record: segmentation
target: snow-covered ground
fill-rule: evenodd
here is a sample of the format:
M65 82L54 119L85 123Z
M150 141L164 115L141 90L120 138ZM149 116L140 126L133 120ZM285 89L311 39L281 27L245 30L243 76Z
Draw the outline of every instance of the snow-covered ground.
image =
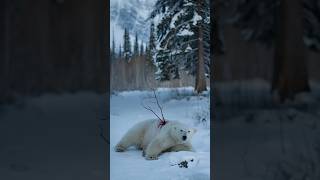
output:
M278 104L272 101L269 82L258 80L253 81L220 83L216 83L214 91L216 100L214 125L215 129L213 136L214 143L215 175L216 179L237 180L260 180L270 179L274 180L303 179L316 180L320 179L320 90L319 83L311 82L311 93L299 94L295 101Z
M0 180L77 180L104 179L106 170L105 153L106 149L103 140L97 138L96 134L97 130L97 123L96 116L97 108L103 99L103 96L88 92L83 92L72 94L48 94L37 97L20 98L14 105L0 105Z
M194 95L192 86L187 88L170 89L162 88L155 91L163 108L165 118L172 120L177 120L190 125L198 130L194 136L192 142L196 152L172 152L161 155L158 160L149 161L142 157L142 152L133 148L125 152L115 152L114 147L127 130L138 122L155 117L151 112L143 108L141 104L143 102L148 105L153 104L145 97L152 97L153 91L130 91L115 93L111 96L110 103L110 178L113 180L167 180L210 180L210 139L209 94L207 92L200 96ZM176 164L184 160L188 161L188 168L181 168ZM157 106L153 105L154 110L158 110Z
M195 96L192 92L192 88L170 89L160 89L157 93L163 106L165 115L168 119L179 120L196 127L199 131L194 135L193 144L197 152L164 153L155 161L147 161L141 156L141 152L134 149L123 153L117 153L112 150L114 146L128 129L138 121L155 117L152 113L144 109L140 104L144 97L152 95L150 91L131 91L111 94L110 120L110 174L112 180L125 180L146 179L144 175L151 176L150 180L183 179L209 179L209 175L221 179L240 180L273 179L277 180L294 179L305 179L316 180L320 179L320 83L311 83L312 93L299 95L297 101L282 105L273 104L270 98L268 82L258 81L249 82L216 83L213 90L216 95L215 115L214 124L215 130L210 134L214 141L215 174L210 173L210 138L209 121L202 121L201 117L209 120L209 95ZM37 97L32 97L21 100L12 105L0 105L0 180L15 180L28 179L37 180L104 179L106 167L105 154L105 144L101 138L97 139L97 125L96 114L97 108L103 100L102 96L87 92L71 94L48 94ZM194 159L194 163L190 163L188 168L181 168L171 165L183 160Z

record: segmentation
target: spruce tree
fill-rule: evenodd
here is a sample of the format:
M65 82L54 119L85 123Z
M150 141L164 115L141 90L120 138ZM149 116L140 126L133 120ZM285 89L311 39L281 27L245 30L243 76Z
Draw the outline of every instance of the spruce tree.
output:
M255 42L259 42L269 47L273 46L276 39L277 34L276 29L279 25L277 21L280 17L282 0L262 0L258 1L254 0L247 0L243 1L237 1L233 4L229 4L235 7L230 7L230 9L235 9L230 18L229 19L235 27L240 28L242 36L245 40ZM316 51L320 51L320 30L319 26L320 22L320 3L318 3L318 0L302 0L300 4L303 8L303 20L304 32L303 37L305 45L311 50Z
M134 51L133 55L136 57L139 56L139 46L138 39L138 35L136 32L134 47Z
M179 0L175 1L165 0L157 0L155 7L151 14L151 18L160 20L155 26L157 44L154 57L158 70L156 74L158 80L168 80L176 78L179 78L179 70L184 70L188 73L196 76L195 91L200 92L206 90L206 81L205 76L209 74L210 56L210 11L209 0Z
M154 56L156 51L156 47L155 42L156 44L155 33L155 27L154 22L151 22L150 26L150 30L149 41L148 55L151 61L153 61Z
M279 95L281 101L294 98L295 95L301 92L306 92L310 91L310 87L308 77L307 65L304 60L305 56L304 48L305 46L314 51L320 51L320 32L319 28L320 18L320 3L316 0L260 0L262 1L249 0L245 1L238 1L234 4L235 10L231 18L233 25L240 29L244 39L248 41L258 42L269 47L273 46L275 50L273 60L273 73L271 90Z
M129 31L126 27L125 29L124 34L124 39L123 52L124 50L123 54L126 61L127 61L131 60L132 54L131 49L131 45Z
M140 56L143 56L144 54L144 48L143 41L141 41L140 46Z
M111 60L115 60L116 58L116 54L115 50L116 52L115 47L115 43L114 32L113 34L112 47L110 54L111 54Z
M149 62L149 59L151 63L152 62L149 57L149 53L150 55L148 45L146 45L145 50L146 58Z
M119 51L118 56L120 60L122 57L122 48L120 43L119 47Z

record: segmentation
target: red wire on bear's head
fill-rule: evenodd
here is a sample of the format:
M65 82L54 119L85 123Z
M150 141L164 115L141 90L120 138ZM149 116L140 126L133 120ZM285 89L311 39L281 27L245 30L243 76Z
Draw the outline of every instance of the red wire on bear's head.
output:
M162 128L163 126L167 124L168 120L167 122L165 119L164 119L160 120L160 121L158 125L158 128Z

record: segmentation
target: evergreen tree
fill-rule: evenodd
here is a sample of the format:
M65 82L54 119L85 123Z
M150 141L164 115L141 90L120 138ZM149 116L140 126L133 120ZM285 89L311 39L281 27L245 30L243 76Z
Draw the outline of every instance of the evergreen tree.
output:
M320 22L320 4L318 0L305 0L304 3L305 14L304 18L305 22L305 30L304 41L307 46L312 50L318 52L320 51L320 30L319 26Z
M242 34L245 40L259 42L269 47L273 46L275 50L274 56L272 84L272 92L277 92L282 102L288 98L292 99L297 94L301 92L305 92L310 90L308 79L307 65L305 61L303 60L305 56L304 48L305 44L309 49L316 51L320 51L320 32L319 28L320 18L320 5L317 0L262 0L260 1L250 0L244 1L237 1L235 5L232 21L235 26L241 29Z
M140 46L140 56L143 56L144 54L144 48L143 41L141 41Z
M119 51L118 56L120 60L122 57L122 48L120 43L119 47Z
M116 56L115 43L114 32L113 34L112 47L110 54L111 54L111 60L115 60Z
M156 52L154 56L158 70L156 74L158 80L168 80L176 78L179 78L179 70L184 70L191 74L196 76L196 80L195 89L198 93L206 90L206 82L205 75L209 74L210 56L210 11L209 0L179 0L175 1L165 0L158 0L155 5L155 7L151 14L151 18L157 19L161 18L159 22L156 26L156 35L157 43Z
M155 60L153 59L156 52L156 47L155 42L156 44L155 33L155 27L154 22L151 22L150 29L149 42L148 47L149 45L147 55L149 60L153 62Z
M135 40L134 49L134 53L132 54L136 57L139 56L139 46L138 39L138 35L136 32Z
M146 59L151 62L153 62L150 60L149 53L150 55L149 49L147 44L145 48Z
M248 41L256 41L268 46L269 47L272 46L275 41L277 34L276 29L279 25L277 21L280 19L281 7L282 0L262 0L258 1L254 0L239 0L234 4L230 4L236 7L230 19L234 26L241 29L241 32L244 39ZM301 0L301 6L303 6L304 30L305 28L303 37L305 45L310 49L316 51L320 51L320 30L319 26L320 22L320 3L318 3L318 0Z
M129 32L127 28L125 28L124 35L124 42L123 49L123 53L125 60L129 61L130 59L131 61L132 54L131 49L131 45Z

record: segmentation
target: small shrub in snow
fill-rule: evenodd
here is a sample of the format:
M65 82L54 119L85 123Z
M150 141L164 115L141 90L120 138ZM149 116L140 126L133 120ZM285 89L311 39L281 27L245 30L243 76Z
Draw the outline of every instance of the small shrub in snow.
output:
M171 166L178 166L180 168L188 168L189 166L188 165L190 161L190 163L194 162L194 159L189 159L191 160L184 160L176 164L172 164Z
M195 120L195 124L198 125L202 125L207 128L209 128L210 118L210 111L209 106L206 108L201 108L196 111L195 112L193 115L193 119Z
M195 95L195 93L194 92L187 89L176 89L172 91L172 93L171 98L174 99L179 100L183 99L190 100L190 97Z

